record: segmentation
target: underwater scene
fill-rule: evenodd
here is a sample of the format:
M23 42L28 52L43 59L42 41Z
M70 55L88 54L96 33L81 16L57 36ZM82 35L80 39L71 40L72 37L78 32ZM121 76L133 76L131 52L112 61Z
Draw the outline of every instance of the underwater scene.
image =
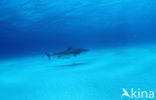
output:
M156 92L156 0L0 0L0 100L134 100L156 100L155 94Z

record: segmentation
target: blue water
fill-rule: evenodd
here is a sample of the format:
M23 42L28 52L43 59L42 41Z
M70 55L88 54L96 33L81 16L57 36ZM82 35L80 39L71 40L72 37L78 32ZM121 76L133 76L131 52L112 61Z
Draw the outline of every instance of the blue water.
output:
M70 0L66 1L58 0L42 0L38 1L20 0L16 1L12 0L0 0L0 17L0 42L1 46L0 53L6 57L12 54L28 54L32 52L32 51L36 52L41 50L66 48L69 45L77 47L103 47L133 45L151 43L156 43L155 36L156 16L155 11L156 7L155 6L156 2L153 0L141 0L143 1L136 0L130 1L132 0L100 0L102 1L96 0L73 0L75 1Z
M122 88L140 88L143 90L151 90L155 91L156 87L155 69L156 63L155 64L156 48L156 0L1 0L0 3L0 100L48 100L52 99L57 100L121 100ZM52 61L48 61L47 57L43 54L46 52L52 53L65 50L68 46L72 46L74 48L80 48L89 49L88 54L83 54L75 58L75 57L64 59L53 59Z

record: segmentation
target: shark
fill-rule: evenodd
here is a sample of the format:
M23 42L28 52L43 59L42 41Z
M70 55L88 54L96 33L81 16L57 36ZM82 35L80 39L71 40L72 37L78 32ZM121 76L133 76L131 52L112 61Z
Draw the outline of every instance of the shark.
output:
M67 49L61 52L57 52L52 54L50 54L46 52L45 54L48 58L50 60L53 55L54 59L55 57L60 58L72 56L76 56L89 51L88 49L76 48L72 48L70 45Z

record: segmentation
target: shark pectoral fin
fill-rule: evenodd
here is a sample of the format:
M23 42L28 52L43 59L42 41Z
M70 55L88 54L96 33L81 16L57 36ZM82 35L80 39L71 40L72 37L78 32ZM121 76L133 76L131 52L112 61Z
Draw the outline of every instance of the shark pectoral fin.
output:
M76 56L80 53L75 53L72 55Z
M50 60L51 59L51 55L50 54L46 52L45 54L48 58Z

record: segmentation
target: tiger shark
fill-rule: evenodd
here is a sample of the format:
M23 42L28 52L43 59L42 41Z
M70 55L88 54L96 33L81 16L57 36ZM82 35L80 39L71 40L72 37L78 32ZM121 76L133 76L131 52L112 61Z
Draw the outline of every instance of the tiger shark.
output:
M76 56L83 53L88 52L88 49L75 48L69 47L65 50L65 51L53 53L52 55L46 52L45 54L48 58L50 60L53 55L54 59L55 57L60 58L72 56Z

